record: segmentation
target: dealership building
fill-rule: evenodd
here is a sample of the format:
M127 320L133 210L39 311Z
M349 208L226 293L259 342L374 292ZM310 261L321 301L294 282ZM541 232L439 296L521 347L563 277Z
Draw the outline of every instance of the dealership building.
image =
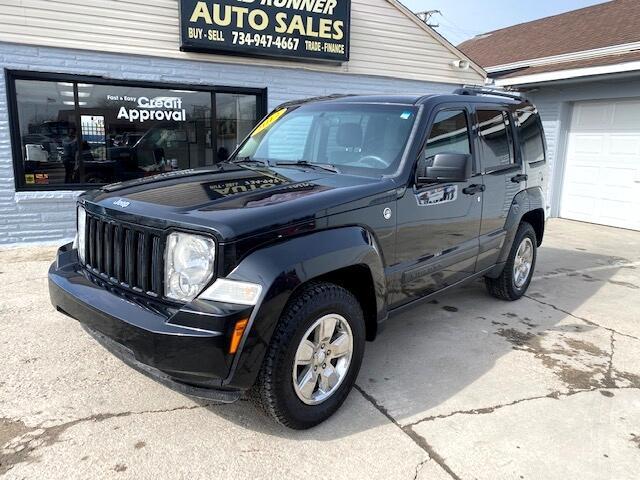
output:
M208 166L226 159L240 141L270 109L285 101L334 94L383 93L445 93L465 84L484 84L485 72L396 0L99 0L52 0L25 2L0 2L0 245L60 242L75 236L75 199L83 191L103 185L170 171Z

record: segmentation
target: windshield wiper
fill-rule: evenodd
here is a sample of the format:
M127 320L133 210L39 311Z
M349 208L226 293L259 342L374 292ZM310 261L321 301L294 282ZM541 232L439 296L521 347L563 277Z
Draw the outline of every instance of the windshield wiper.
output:
M244 163L253 164L258 164L267 167L271 166L267 160L260 160L254 159L250 157L241 157L235 159L231 162L229 163L235 163L240 164Z
M280 161L275 163L276 166L300 166L309 168L313 168L320 169L334 173L341 173L334 165L329 164L325 164L313 163L306 161Z

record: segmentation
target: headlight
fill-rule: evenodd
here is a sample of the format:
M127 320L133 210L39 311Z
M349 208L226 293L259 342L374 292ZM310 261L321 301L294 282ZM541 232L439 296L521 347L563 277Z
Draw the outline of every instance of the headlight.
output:
M165 296L179 301L189 302L194 299L211 280L214 274L215 252L215 242L211 239L203 236L176 232L169 235L165 255Z
M77 247L79 260L83 264L85 263L86 247L86 210L81 206L77 206Z

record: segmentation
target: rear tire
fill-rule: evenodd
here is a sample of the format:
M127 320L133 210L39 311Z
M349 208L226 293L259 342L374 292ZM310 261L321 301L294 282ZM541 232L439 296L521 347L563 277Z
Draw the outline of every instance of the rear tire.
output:
M282 315L273 336L255 385L249 395L257 405L280 424L296 430L309 429L325 421L337 411L346 399L356 380L364 354L366 333L362 308L354 295L342 287L329 283L312 283L302 289L289 303Z
M526 292L530 284L535 268L537 257L537 240L535 231L531 225L526 222L522 222L519 227L506 263L503 271L499 277L494 279L485 277L485 283L489 293L495 297L503 300L512 301L520 299Z

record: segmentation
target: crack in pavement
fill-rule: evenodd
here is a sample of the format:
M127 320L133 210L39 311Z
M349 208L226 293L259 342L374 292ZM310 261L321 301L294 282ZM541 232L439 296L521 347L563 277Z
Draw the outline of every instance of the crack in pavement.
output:
M499 409L525 402L547 398L558 399L572 396L578 394L588 392L600 391L603 395L607 396L607 391L613 390L634 389L640 389L640 378L630 373L618 371L614 366L615 344L615 338L616 332L610 331L610 348L609 352L600 352L607 355L607 369L604 373L604 380L597 385L589 388L572 387L568 384L569 389L567 392L555 391L545 395L541 395L520 399L507 403L481 408L457 411L423 418L405 426L406 427L413 427L421 423L450 417L461 414L468 415L479 415L492 413ZM517 336L514 338L506 338L518 345L518 349L525 351L530 351L526 349L528 337L524 339ZM627 386L616 386L616 380L624 380L630 384ZM588 344L582 344L582 348L588 348ZM537 355L542 355L542 353L533 351ZM579 348L575 344L573 348Z
M385 407L378 403L376 399L365 391L363 388L356 384L354 384L354 388L384 416L410 438L414 443L428 454L430 460L434 461L454 480L461 480L461 478L447 465L445 461L422 436L419 435L410 427L405 428L396 421L386 409ZM416 467L416 479L419 472L418 467L422 468L422 466L429 460L424 460Z
M611 332L610 346L610 350L609 361L607 371L605 375L605 380L607 384L611 385L615 385L615 380L613 377L614 372L613 359L615 352L615 332Z
M626 387L601 387L589 389L573 390L566 392L552 392L548 394L520 399L508 403L496 405L489 407L474 409L454 411L454 412L426 417L406 425L405 427L414 427L422 423L449 418L458 415L483 415L492 413L500 409L520 404L526 402L544 399L553 399L558 400L561 398L566 398L584 393L603 392L614 390L631 390L635 389L640 390L640 386L630 386Z
M428 463L431 459L427 454L427 458L421 462L416 466L415 474L413 478L416 480L418 479L419 474L426 463Z
M640 390L640 386L601 388L597 388L578 390L574 390L567 392L554 392L544 395L515 400L515 401L490 407L476 409L455 411L450 413L433 416L422 419L403 426L393 417L383 405L379 404L375 398L368 393L360 386L354 384L354 388L382 414L392 423L410 438L413 442L427 453L429 458L419 463L416 468L415 480L423 466L430 460L435 461L453 480L462 480L447 464L442 456L438 454L432 446L427 442L425 438L417 433L413 428L420 424L431 421L448 418L458 415L481 415L493 413L497 410L526 402L544 399L553 399L568 398L580 394L598 392L605 392L613 390ZM640 436L636 437L640 440Z
M584 322L592 326L598 327L621 336L629 338L640 341L640 338L636 337L632 335L619 332L612 328L603 326L591 320L578 316L555 305L530 296L525 294L524 297L531 300L541 304L552 308L557 311L565 314L571 316L571 317Z
M0 448L0 477L17 465L33 461L32 454L38 449L56 444L60 441L60 437L69 429L79 424L89 422L102 422L110 419L141 415L168 413L206 408L215 404L203 404L199 405L186 406L169 409L124 412L114 413L102 413L43 428L42 423L35 427L28 427L20 420L14 420L0 417L0 438L4 441ZM3 432L9 432L5 436Z

